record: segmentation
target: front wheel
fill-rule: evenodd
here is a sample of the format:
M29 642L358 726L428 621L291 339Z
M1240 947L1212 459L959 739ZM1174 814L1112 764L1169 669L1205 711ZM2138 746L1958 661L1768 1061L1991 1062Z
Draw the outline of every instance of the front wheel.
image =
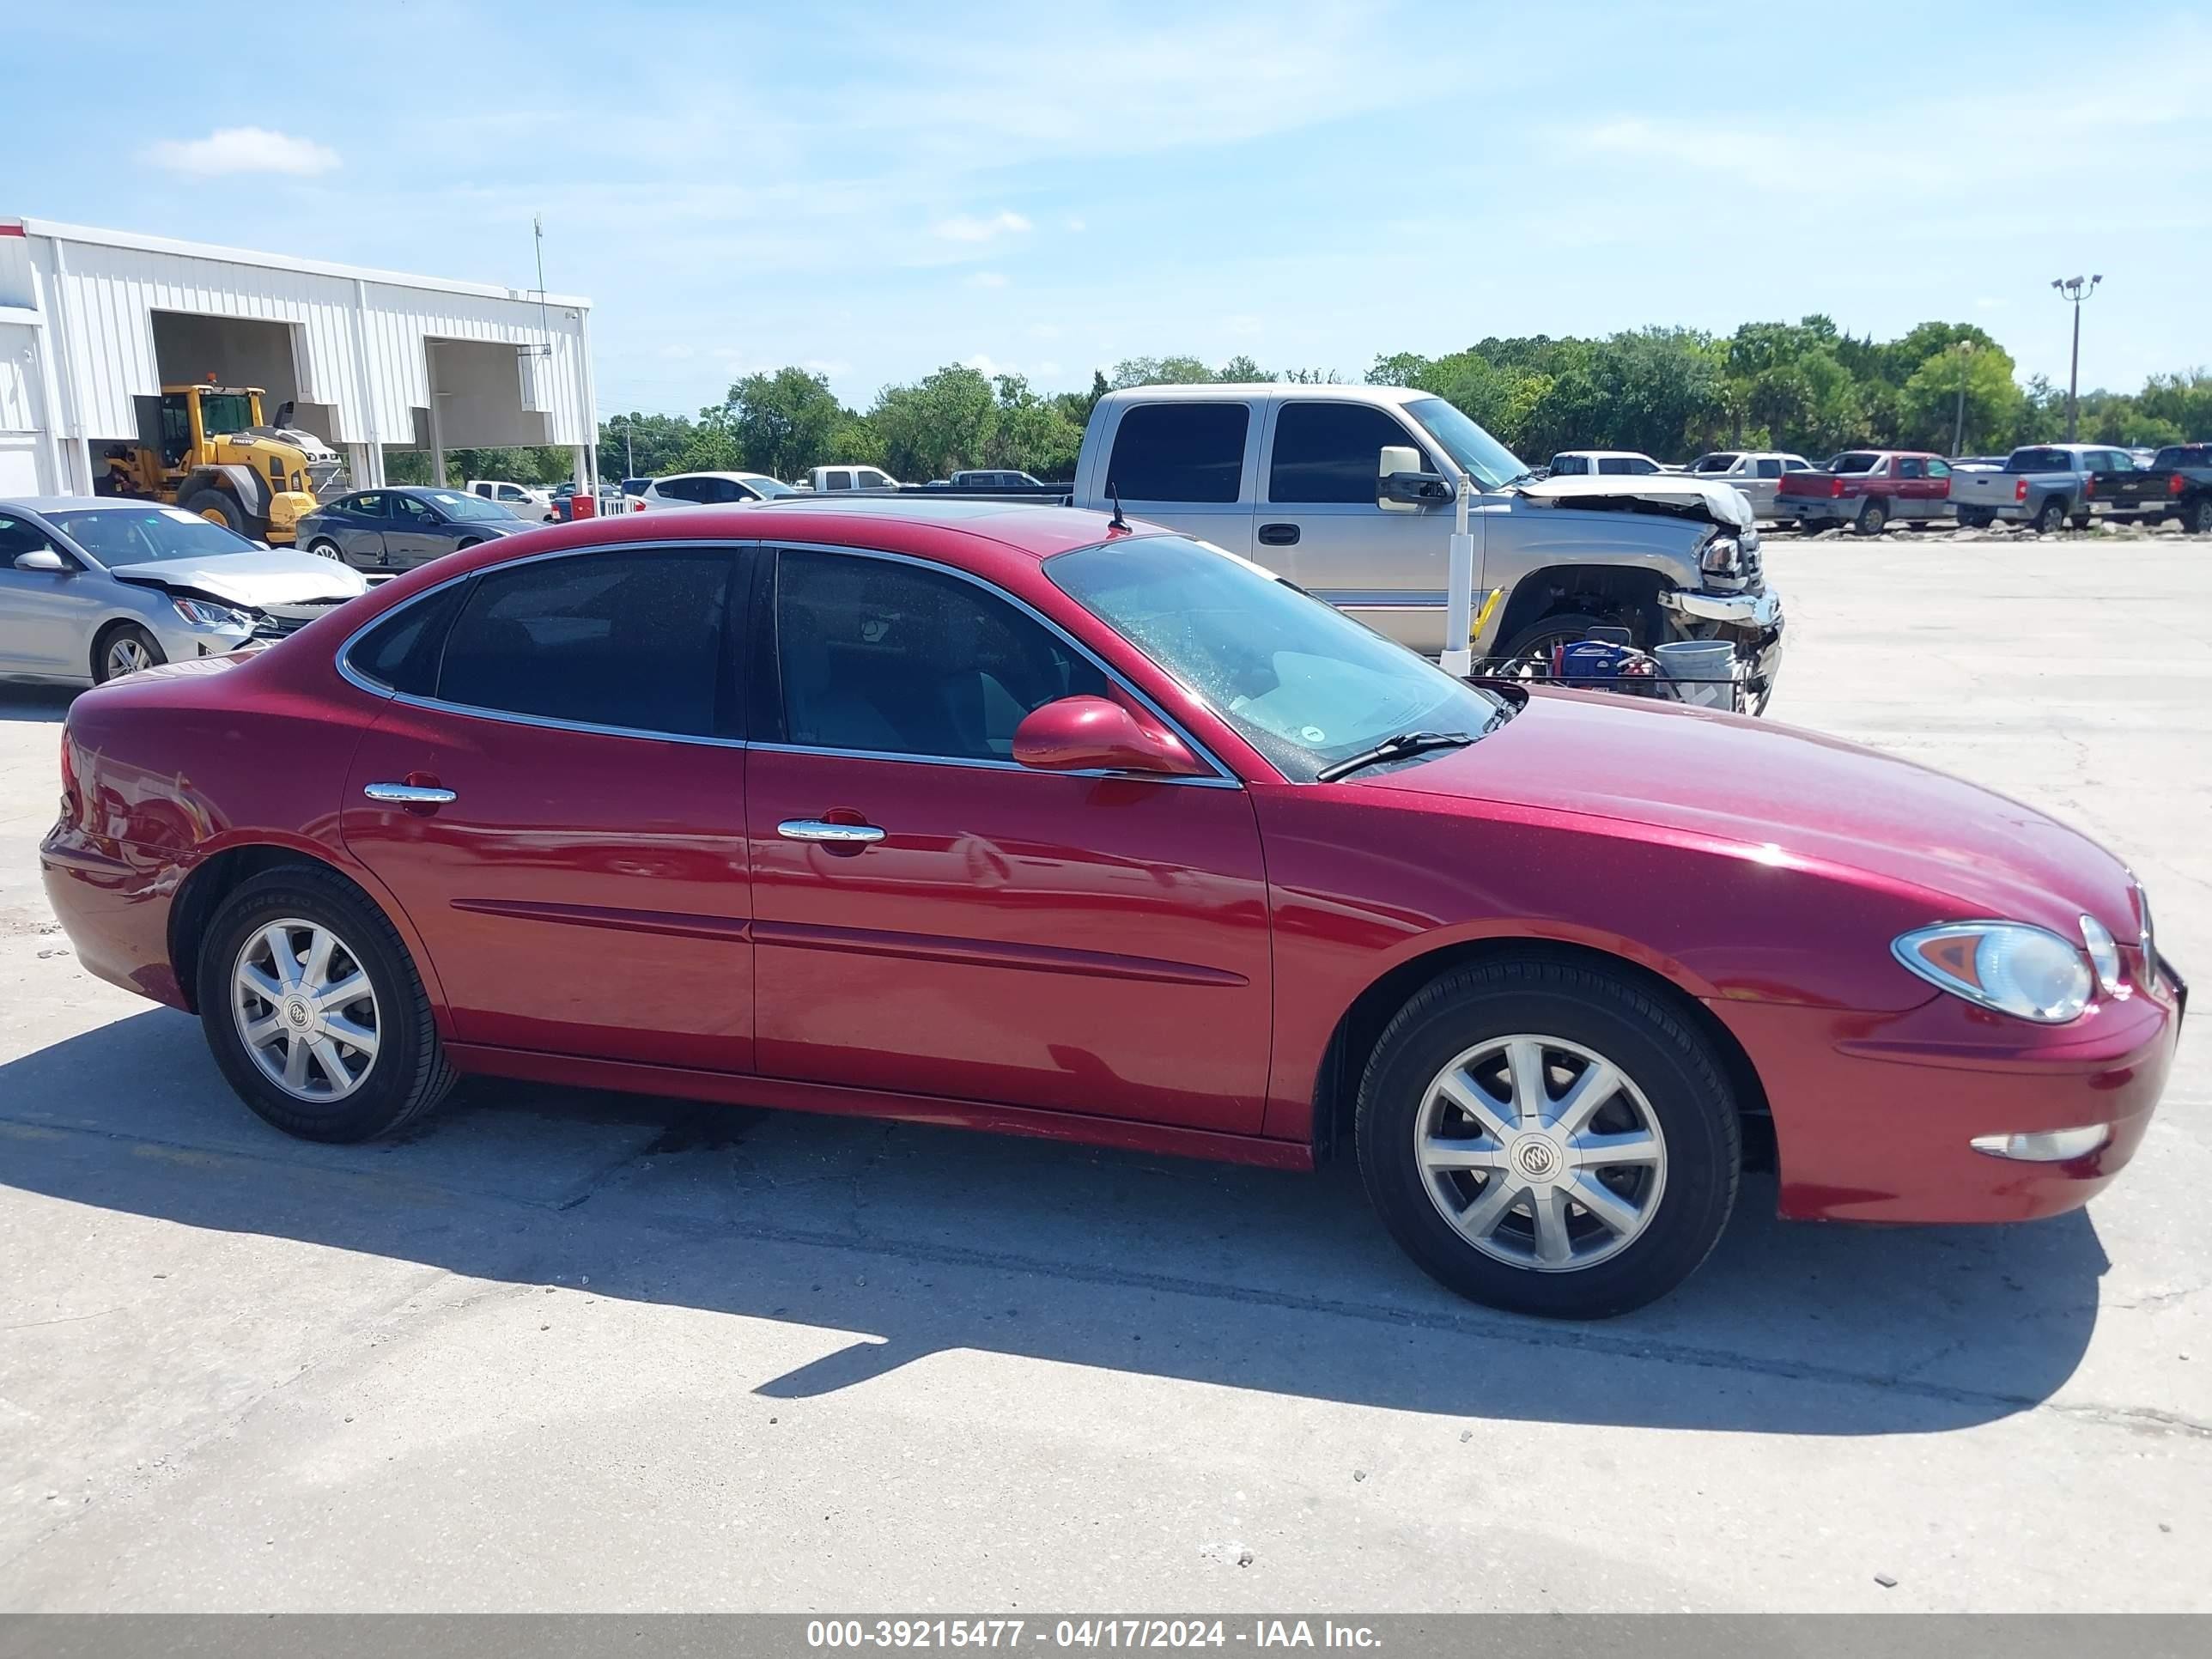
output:
M95 683L104 684L112 679L167 662L166 655L159 643L148 630L136 623L118 623L102 635L95 652L94 666Z
M1600 968L1534 956L1502 959L1446 975L1417 994L1383 1031L1361 1084L1355 1133L1365 1188L1389 1231L1425 1271L1462 1296L1504 1310L1549 1317L1596 1319L1624 1312L1662 1297L1686 1279L1712 1249L1733 1207L1741 1156L1735 1100L1708 1044L1670 1007L1638 986Z
M194 492L181 503L183 509L229 529L249 540L265 540L268 533L267 521L250 513L236 498L216 488L205 488Z
M1577 641L1589 637L1591 629L1605 625L1599 618L1581 613L1567 613L1544 617L1520 629L1497 655L1501 660L1510 661L1540 653L1548 659L1550 650L1556 645Z
M357 1141L392 1132L434 1106L455 1080L433 1024L428 995L397 932L384 914L342 877L317 866L293 866L272 870L242 884L222 902L206 932L198 969L198 1001L205 1034L218 1065L246 1104L266 1121L297 1137L330 1142Z

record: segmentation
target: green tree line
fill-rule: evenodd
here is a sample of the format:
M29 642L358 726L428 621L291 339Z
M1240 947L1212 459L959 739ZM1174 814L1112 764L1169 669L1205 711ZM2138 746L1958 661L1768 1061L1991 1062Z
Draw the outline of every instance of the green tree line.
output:
M2021 383L2011 356L1979 326L1931 320L1889 342L1855 337L1816 314L1796 322L1747 323L1727 336L1655 327L1597 338L1494 337L1441 357L1402 352L1377 357L1364 376L1369 383L1419 387L1452 401L1532 465L1564 448L1621 447L1679 462L1711 447L1777 447L1820 458L1856 445L1992 453L2065 436L2066 392L2039 375ZM1091 408L1108 389L1147 385L1272 380L1335 382L1336 374L1309 368L1268 371L1246 356L1212 368L1194 356L1132 357L1095 373L1086 391L1040 393L1023 377L951 364L911 384L884 386L865 411L842 404L823 376L796 367L744 376L695 417L635 411L602 422L597 457L602 478L698 470L755 471L790 480L817 464L872 464L909 482L939 478L960 467L1015 467L1048 481L1071 478ZM2138 392L2088 392L2079 399L2081 440L2135 447L2212 439L2212 374L2201 370L2151 376ZM550 483L569 476L567 451L464 450L448 454L449 482L485 477ZM428 458L394 457L394 481L428 481Z

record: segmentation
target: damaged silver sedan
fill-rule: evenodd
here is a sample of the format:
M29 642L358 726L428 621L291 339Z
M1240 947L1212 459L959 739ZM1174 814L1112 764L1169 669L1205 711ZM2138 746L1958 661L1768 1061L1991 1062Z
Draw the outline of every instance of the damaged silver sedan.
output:
M0 677L76 685L94 684L161 663L224 655L252 640L280 638L368 589L359 572L301 551L272 550L191 513L143 501L79 497L0 498Z

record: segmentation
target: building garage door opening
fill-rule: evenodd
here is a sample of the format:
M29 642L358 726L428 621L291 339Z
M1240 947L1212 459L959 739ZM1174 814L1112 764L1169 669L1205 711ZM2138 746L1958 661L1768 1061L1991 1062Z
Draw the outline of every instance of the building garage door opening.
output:
M264 421L275 424L278 410L289 401L296 406L287 423L313 433L328 445L336 445L334 412L329 406L300 401L294 327L287 324L155 309L151 315L157 369L163 385L204 384L263 388Z

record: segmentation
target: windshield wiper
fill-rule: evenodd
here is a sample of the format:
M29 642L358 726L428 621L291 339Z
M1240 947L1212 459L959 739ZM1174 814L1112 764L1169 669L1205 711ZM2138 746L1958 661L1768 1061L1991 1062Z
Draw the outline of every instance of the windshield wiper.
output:
M1510 489L1523 483L1537 481L1535 471L1530 469L1525 469L1492 487L1492 493Z
M1392 736L1371 748L1325 767L1316 774L1316 781L1333 781L1371 765L1402 758L1434 750L1467 746L1476 740L1468 732L1412 732Z

